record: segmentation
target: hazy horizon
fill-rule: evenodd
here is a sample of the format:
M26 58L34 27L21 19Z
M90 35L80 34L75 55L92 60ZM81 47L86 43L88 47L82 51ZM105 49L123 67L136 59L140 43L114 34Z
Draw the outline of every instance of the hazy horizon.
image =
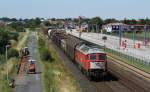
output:
M150 12L147 11L150 9L149 3L150 5L150 0L139 0L141 1L133 0L123 0L125 1L119 0L81 0L57 0L22 0L24 1L18 0L11 0L13 1L7 0L1 0L0 7L0 12L1 10L0 17L0 18L4 17L15 18L19 19L20 18L24 18L22 19L29 18L33 18L37 17L44 18L76 18L79 16L84 16L88 18L91 18L97 16L101 17L102 19L111 18L120 19L120 20L125 18L130 19L134 18L132 19L150 18Z

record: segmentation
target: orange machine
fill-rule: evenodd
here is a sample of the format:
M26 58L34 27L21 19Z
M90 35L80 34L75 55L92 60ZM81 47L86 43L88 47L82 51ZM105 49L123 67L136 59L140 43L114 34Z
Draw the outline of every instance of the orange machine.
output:
M29 60L29 69L28 73L35 73L35 69L36 71L35 66L35 60Z

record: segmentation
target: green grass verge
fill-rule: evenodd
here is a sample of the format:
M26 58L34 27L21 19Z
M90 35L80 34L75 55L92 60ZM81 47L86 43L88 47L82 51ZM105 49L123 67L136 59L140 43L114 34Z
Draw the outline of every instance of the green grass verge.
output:
M6 62L8 63L5 62L1 64L0 65L0 92L2 91L3 92L13 92L13 89L10 87L9 87L6 74L7 68L6 68L8 65L8 69L9 75L8 73L9 77L9 82L10 80L11 79L16 77L17 69L17 67L15 66L17 66L19 62L19 58L17 57L13 57L15 58L11 58ZM28 35L30 32L24 32L26 33L22 32L24 33L20 33L19 38L17 39L19 39L17 43L15 44L17 45L12 45L13 47L11 48L14 48L18 50L24 46L26 46ZM3 60L5 61L5 56L4 54Z
M118 52L108 49L106 49L106 52L112 56L113 57L126 63L138 68L146 72L149 72L150 74L150 65L148 65L144 64L144 61L137 59L132 57Z
M17 39L19 39L17 44L15 48L18 50L22 49L21 48L26 46L27 45L27 41L28 37L31 32L29 31L24 32L20 33L19 38Z
M13 92L13 89L10 87L9 87L6 74L7 69L6 68L7 66L9 74L8 73L9 78L8 76L9 80L10 83L10 79L14 78L17 71L16 65L18 61L18 58L12 58L8 60L7 65L6 64L6 63L2 65L0 65L0 71L1 69L0 74L0 90L3 92Z
M48 43L46 39L43 35L39 35L39 39L43 38L43 43L41 39L39 42L39 48L40 56L43 56L41 55L42 53L42 49L46 48L49 52L50 56L49 60L41 60L42 68L42 77L44 85L44 88L45 92L79 92L79 88L78 84L69 70L68 71L66 67L65 69L65 66L63 62L60 58L57 52L52 46L47 44ZM41 44L45 43L44 44L44 45Z

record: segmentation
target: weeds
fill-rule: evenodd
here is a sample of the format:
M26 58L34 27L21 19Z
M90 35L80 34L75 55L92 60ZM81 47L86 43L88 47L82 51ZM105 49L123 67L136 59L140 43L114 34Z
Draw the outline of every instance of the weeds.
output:
M66 69L65 66L59 56L55 49L51 47L51 46L47 44L48 42L48 41L42 34L42 32L39 36L39 50L41 58L42 70L43 71L42 76L43 81L44 85L45 92L79 92L78 84L77 83L70 71ZM50 55L48 56L47 57L48 60L47 60L41 57L44 55L43 51ZM46 51L43 50L48 50ZM41 55L42 53L43 55ZM48 58L49 56L49 60Z

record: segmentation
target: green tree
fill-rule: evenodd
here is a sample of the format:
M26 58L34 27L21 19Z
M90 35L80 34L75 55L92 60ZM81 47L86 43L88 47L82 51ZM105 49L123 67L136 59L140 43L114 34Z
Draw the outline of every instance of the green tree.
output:
M19 55L18 51L16 49L12 48L11 47L8 51L8 58L14 57L18 57Z
M101 25L103 24L103 20L99 17L95 17L90 20L90 24L94 24Z
M95 17L93 18L89 21L90 29L91 29L96 32L99 31L99 28L100 30L103 24L103 20L99 17ZM97 29L98 29L98 30L97 31Z
M126 19L122 20L123 23L131 25L137 24L137 20L133 19L128 19L124 18Z
M51 26L52 25L49 21L45 21L44 24L46 26Z
M17 31L20 32L24 31L24 24L23 23L18 21L19 22L12 22L12 23L7 26L9 26L13 28Z
M34 18L36 19L31 18L33 19L24 19L24 27L26 28L30 28L35 29L35 28L40 26L41 22L40 18Z
M144 24L142 25L146 24L146 23L145 19L139 19L139 23L138 21L139 24Z
M104 20L104 24L114 23L119 22L119 21L113 18L111 19L106 19Z
M35 20L35 23L36 27L39 27L41 23L40 17L39 19L38 16Z
M146 18L145 20L147 25L150 25L150 19Z
M5 52L5 48L6 44L8 44L10 38L9 37L9 32L4 28L0 28L0 54L4 53Z

